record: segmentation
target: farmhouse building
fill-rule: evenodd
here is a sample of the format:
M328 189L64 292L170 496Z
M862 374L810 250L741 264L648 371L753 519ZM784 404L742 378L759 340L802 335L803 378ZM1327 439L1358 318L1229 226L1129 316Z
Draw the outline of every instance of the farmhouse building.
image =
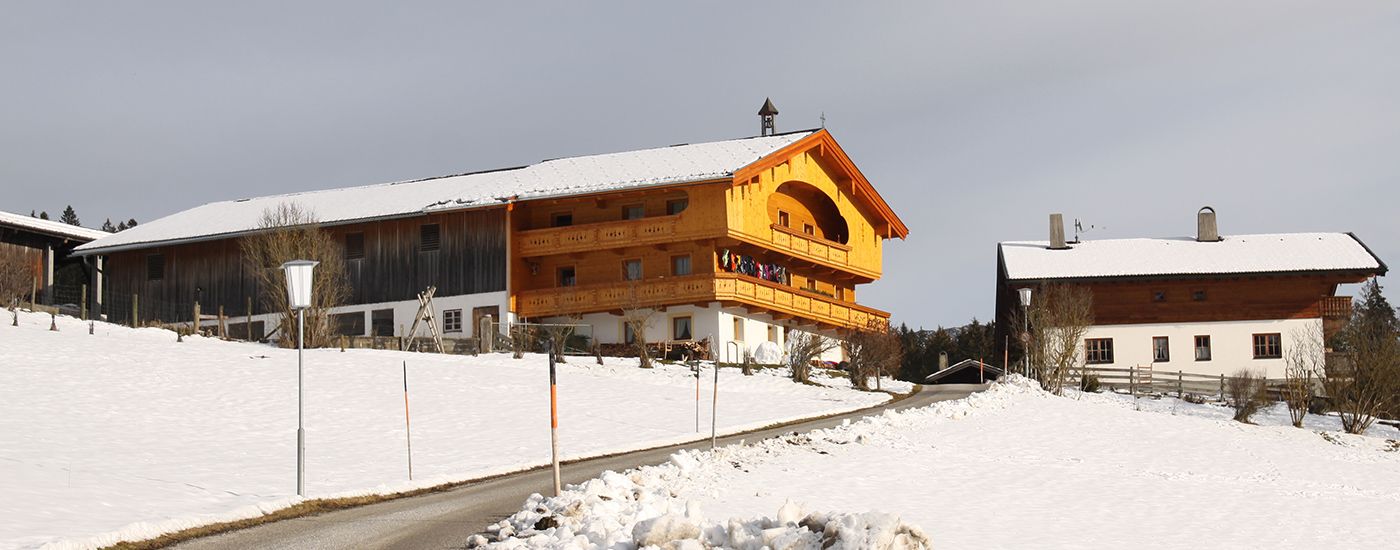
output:
M98 273L79 258L72 256L73 249L80 245L110 235L105 232L19 214L0 211L0 248L20 256L33 282L26 285L24 291L27 295L32 289L36 303L52 305L78 302L81 298L82 285Z
M734 341L751 350L765 340L782 345L789 329L828 335L887 321L889 313L856 303L857 288L881 277L883 241L907 236L908 230L825 128L773 135L765 118L765 135L757 137L543 161L524 167L403 182L211 203L180 212L80 247L79 254L106 257L111 293L139 294L142 301L189 303L197 298L206 312L221 306L234 320L248 313L271 326L276 316L257 303L258 290L241 257L238 238L255 232L262 212L288 202L310 211L343 247L352 293L349 304L337 309L339 325L352 334L395 335L418 311L417 292L436 286L435 313L450 337L473 337L481 317L588 324L600 343L620 343L630 337L620 315L625 308L644 306L663 310L648 327L648 341L701 340ZM189 312L161 311L163 321L189 320ZM113 310L108 318L125 322L128 311Z
M1116 239L1066 243L1059 215L1052 215L1050 241L1003 242L998 245L997 294L997 343L1014 342L1020 330L1018 289L1054 283L1082 286L1092 291L1094 322L1081 343L1084 362L1095 368L1148 367L1165 371L1228 376L1243 368L1274 378L1283 378L1286 359L1293 349L1324 351L1323 339L1338 330L1350 316L1351 297L1337 295L1339 285L1358 283L1387 272L1386 266L1352 233L1301 233L1219 236L1213 209L1207 207L1198 212L1197 237Z

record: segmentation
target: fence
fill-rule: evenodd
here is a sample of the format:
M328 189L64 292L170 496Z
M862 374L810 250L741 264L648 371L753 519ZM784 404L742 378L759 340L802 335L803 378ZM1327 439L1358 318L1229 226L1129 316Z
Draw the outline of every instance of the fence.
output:
M547 352L549 343L554 341L556 353L566 355L594 355L596 341L593 335L593 326L585 324L502 322L487 316L482 318L478 330L478 339L484 339L482 346L483 351L500 351Z
M1180 371L1156 371L1150 365L1125 368L1109 368L1085 367L1081 372L1098 378L1100 386L1116 390L1125 389L1132 395L1174 395L1180 399L1188 395L1222 400L1226 399L1228 383L1231 378L1222 374L1214 375L1191 373ZM1284 383L1284 379L1269 379L1264 379L1271 397L1277 398L1279 389ZM1079 387L1081 371L1074 371L1067 381L1071 387Z

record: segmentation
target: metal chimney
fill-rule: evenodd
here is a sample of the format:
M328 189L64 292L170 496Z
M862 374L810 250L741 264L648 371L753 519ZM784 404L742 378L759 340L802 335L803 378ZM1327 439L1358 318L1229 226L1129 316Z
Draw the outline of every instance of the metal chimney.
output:
M1050 244L1049 248L1053 250L1060 250L1069 248L1066 243L1063 217L1061 213L1054 213L1050 215L1049 223L1050 229Z
M1221 241L1218 230L1216 217L1216 213L1212 207L1208 206L1204 206L1198 211L1197 218L1197 242L1214 242Z

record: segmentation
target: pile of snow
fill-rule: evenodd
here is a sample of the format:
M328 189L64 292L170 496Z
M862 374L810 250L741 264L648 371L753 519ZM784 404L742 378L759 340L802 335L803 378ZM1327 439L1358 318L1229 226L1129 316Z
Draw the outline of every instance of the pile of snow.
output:
M49 315L20 313L20 327L12 327L7 312L0 326L0 546L28 548L59 542L68 547L91 547L144 538L198 525L254 517L300 502L295 493L297 405L297 352L261 345L187 336L181 344L170 331L97 323L91 336L86 322L59 316L57 333L49 331ZM475 357L368 350L307 350L305 375L306 487L310 499L393 493L549 464L548 377L543 355L514 360L503 354ZM695 428L696 377L682 364L639 370L635 360L572 358L559 369L560 437L564 460L568 460L709 438L712 372L708 366L701 377L701 434ZM794 384L779 370L764 369L749 377L727 368L720 371L717 424L722 435L782 422L858 409L889 401L890 395L844 389L842 379L831 379L833 388ZM407 478L403 370L406 360L412 425L413 480Z
M668 464L605 475L568 489L559 498L532 497L521 511L472 541L497 548L635 548L650 544L662 548L929 548L931 540L946 548L1190 548L1390 548L1400 507L1400 446L1394 439L1276 426L1253 426L1202 415L1159 412L1138 411L1115 395L1056 397L1041 391L1034 382L1013 374L987 390L964 399L870 417L838 427L701 452L677 453ZM838 510L825 515L804 510Z

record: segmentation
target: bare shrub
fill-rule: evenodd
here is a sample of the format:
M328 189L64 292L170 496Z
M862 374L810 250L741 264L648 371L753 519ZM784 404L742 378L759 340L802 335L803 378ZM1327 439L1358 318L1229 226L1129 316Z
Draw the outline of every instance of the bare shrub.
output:
M1041 285L1034 294L1031 305L1025 313L1029 320L1030 333L1027 345L1033 376L1037 378L1045 390L1058 394L1062 393L1068 377L1073 370L1078 370L1081 378L1086 374L1083 370L1084 362L1081 342L1094 321L1092 291L1084 287L1061 284Z
M1314 378L1325 372L1324 359L1323 337L1320 326L1305 330L1298 330L1293 334L1294 346L1289 350L1285 372L1285 380L1281 390L1281 395L1288 408L1292 425L1301 428L1314 396Z
M34 276L34 256L26 253L21 249L0 243L0 303L5 307L12 307L16 302L29 294L33 286Z
M847 354L851 380L853 387L860 390L869 390L869 381L873 376L876 383L875 390L880 390L880 378L885 372L898 368L903 356L902 341L883 319L872 319L865 327L847 331L842 345L845 349Z
M638 281L629 282L625 304L622 311L625 330L630 330L634 339L629 343L639 358L641 368L652 368L650 353L647 338L647 332L658 312L654 305L644 300Z
M330 309L343 304L350 292L341 248L330 235L319 227L313 213L294 203L283 203L263 211L257 232L239 241L244 261L256 283L264 310L280 312L280 346L295 347L297 342L296 312L289 307L284 271L280 268L285 262L301 259L321 262L313 271L313 291L311 307L306 310L305 342L308 347L334 346L336 335L329 319Z
M811 363L823 354L837 347L840 343L819 335L803 331L791 331L787 337L788 351L788 365L791 370L792 379L796 382L803 383L809 383Z
M1234 420L1244 423L1249 423L1251 417L1267 404L1265 381L1263 377L1245 369L1241 369L1227 379L1226 392L1234 410Z

